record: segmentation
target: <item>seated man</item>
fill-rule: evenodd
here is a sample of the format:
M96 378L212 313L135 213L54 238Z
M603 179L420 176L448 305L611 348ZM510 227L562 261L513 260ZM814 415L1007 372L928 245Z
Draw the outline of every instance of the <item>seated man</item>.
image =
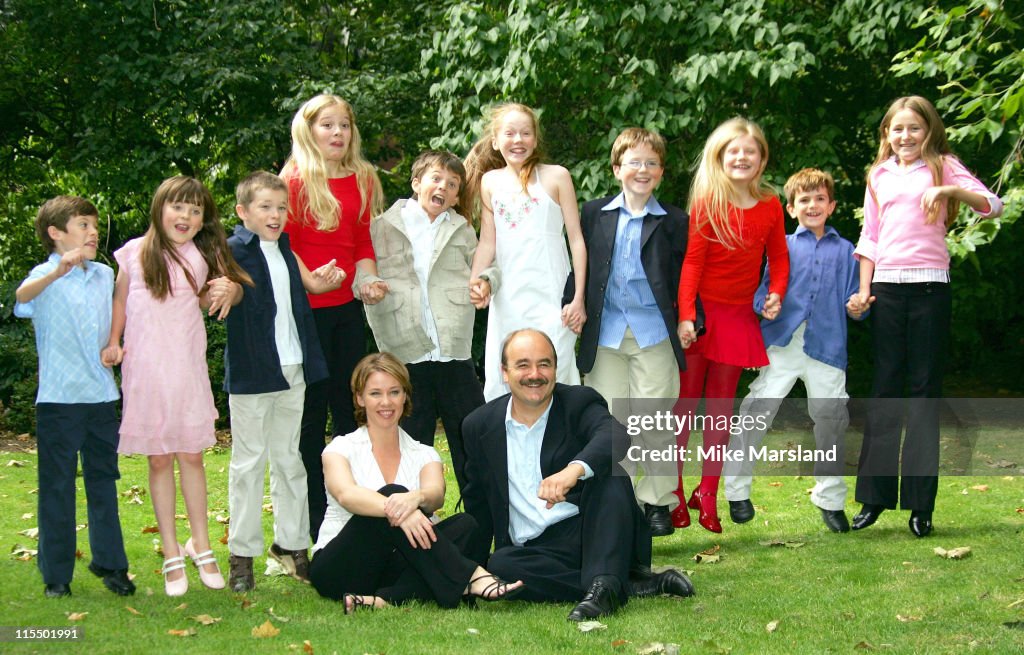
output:
M648 525L636 503L629 478L618 465L630 443L624 427L609 414L605 401L591 388L556 384L557 355L550 339L541 331L526 329L508 334L502 347L502 375L512 391L475 410L464 420L463 433L467 453L465 507L481 528L474 555L482 564L493 537L495 549L487 564L489 572L526 583L517 598L541 602L578 602L568 617L573 622L612 613L629 598L666 594L693 596L693 586L686 576L674 570L653 575L650 569L652 536Z

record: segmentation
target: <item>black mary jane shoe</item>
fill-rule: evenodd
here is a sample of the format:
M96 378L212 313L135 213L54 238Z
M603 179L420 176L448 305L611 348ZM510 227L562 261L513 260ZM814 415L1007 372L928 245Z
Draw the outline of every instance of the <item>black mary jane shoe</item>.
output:
M874 524L885 509L882 505L874 505L865 503L859 512L853 517L852 530L860 530L868 527Z
M928 536L933 531L932 512L916 511L912 511L908 524L910 530L915 536L920 538Z

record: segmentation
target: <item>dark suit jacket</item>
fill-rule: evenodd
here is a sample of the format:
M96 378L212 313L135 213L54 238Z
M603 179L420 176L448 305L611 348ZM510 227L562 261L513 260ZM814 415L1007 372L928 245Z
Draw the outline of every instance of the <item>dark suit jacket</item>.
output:
M684 351L677 335L678 315L677 300L680 275L687 244L689 217L685 211L672 205L660 203L667 213L662 216L647 215L642 221L640 257L642 265L669 334L669 338L680 369L685 370ZM585 202L581 217L581 225L588 255L587 289L585 295L585 306L588 317L582 331L577 358L577 366L582 374L592 370L596 356L606 287L609 278L619 210L602 210L615 196ZM574 290L574 278L570 275L566 291L567 297L571 300ZM703 325L703 311L698 300L698 315L695 325L699 330Z
M493 536L496 549L512 545L509 529L509 491L505 417L511 395L507 394L489 402L468 415L463 424L463 435L467 458L466 467L467 486L462 490L465 509L478 522L480 539L471 555L477 561L485 560ZM625 475L618 463L624 457L630 441L624 426L612 417L605 402L598 393L588 387L563 385L559 383L556 387L541 450L541 469L543 478L556 473L575 460L586 462L594 472L595 477L610 476L616 469L620 475ZM579 505L586 480L575 486L567 496L567 501Z

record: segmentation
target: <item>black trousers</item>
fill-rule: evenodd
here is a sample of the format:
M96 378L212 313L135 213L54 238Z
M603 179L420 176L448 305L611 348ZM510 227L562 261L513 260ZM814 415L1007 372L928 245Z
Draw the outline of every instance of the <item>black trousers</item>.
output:
M80 455L87 501L88 529L92 561L103 568L117 570L128 568L119 516L116 482L120 477L117 460L118 431L119 421L115 402L79 404L39 403L37 407L38 469L39 482L38 501L39 536L38 565L46 584L67 584L72 581L76 548L76 516L75 505L77 464Z
M610 477L594 478L578 483L585 485L580 504L580 514L552 525L540 535L521 546L510 545L497 549L490 558L486 569L508 581L522 580L526 585L516 598L538 602L579 602L597 575L612 576L619 582L617 592L622 603L626 603L629 592L629 571L635 567L649 567L651 560L651 533L637 506L629 477L623 474Z
M356 429L350 379L355 366L365 353L366 337L361 303L356 300L343 305L312 309L321 346L330 375L328 379L307 385L305 395L299 449L307 474L308 501L311 539L315 543L326 511L327 503L321 457L325 442L328 408L331 413L334 435L348 434Z
M313 556L310 568L310 580L315 589L324 597L340 601L346 593L378 596L390 604L399 604L412 599L434 601L442 607L457 607L477 565L462 554L476 530L476 521L467 514L457 514L433 526L438 540L429 549L413 548L402 529L390 526L385 517L353 516L337 536ZM407 491L403 486L391 484L378 490L384 496Z
M939 420L944 362L947 354L951 315L951 295L949 283L919 283L905 284L873 283L871 292L876 298L871 311L874 369L872 397L866 422L856 488L856 501L895 509L898 499L901 509L933 512L938 485L939 445ZM905 416L906 434L900 446Z
M462 435L462 422L467 415L484 404L483 390L471 360L456 360L447 362L425 362L407 365L412 383L412 413L401 420L401 425L414 439L423 444L433 446L437 420L439 416L444 427L452 459L454 472L460 491L465 485L465 466L466 458Z

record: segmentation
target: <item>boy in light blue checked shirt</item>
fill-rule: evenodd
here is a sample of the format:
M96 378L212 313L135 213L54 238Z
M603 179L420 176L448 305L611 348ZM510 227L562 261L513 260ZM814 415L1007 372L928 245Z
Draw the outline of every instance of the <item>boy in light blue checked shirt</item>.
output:
M88 567L110 591L123 596L135 594L135 587L127 574L128 565L118 513L116 481L120 477L117 463L118 427L117 401L120 396L109 363L118 360L117 347L106 348L112 316L113 272L109 266L95 262L99 238L97 209L88 201L79 197L59 196L44 203L35 220L36 233L50 254L47 260L34 268L16 291L15 315L33 320L39 361L39 383L37 403L39 566L45 585L45 597L70 597L76 550L75 502L77 459L81 457L87 504L91 562Z

